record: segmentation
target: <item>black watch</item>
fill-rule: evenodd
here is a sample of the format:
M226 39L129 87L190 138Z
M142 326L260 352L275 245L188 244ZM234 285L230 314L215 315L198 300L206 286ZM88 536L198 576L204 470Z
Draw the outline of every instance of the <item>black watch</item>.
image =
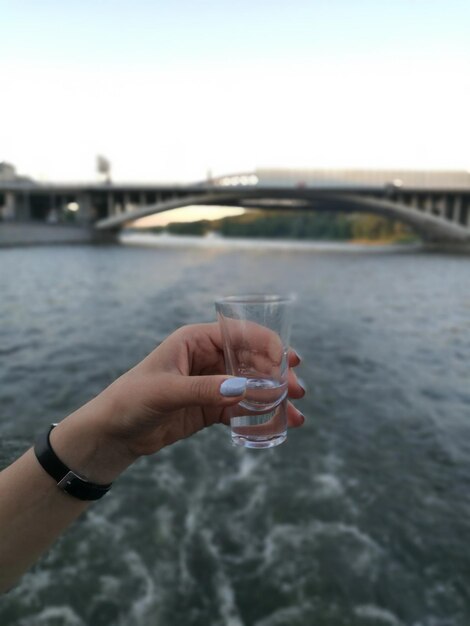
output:
M50 443L50 434L52 430L57 424L52 424L49 430L39 435L35 442L34 451L38 461L45 471L56 481L59 488L73 497L86 501L97 500L106 494L111 487L111 484L103 485L96 484L91 482L72 471L59 459L53 450Z

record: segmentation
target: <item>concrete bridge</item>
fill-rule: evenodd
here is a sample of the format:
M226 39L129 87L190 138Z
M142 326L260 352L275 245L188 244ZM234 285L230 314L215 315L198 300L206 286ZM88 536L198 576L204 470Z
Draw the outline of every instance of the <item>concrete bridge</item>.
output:
M222 177L192 185L136 185L96 184L92 185L40 184L30 182L0 181L0 207L5 220L71 221L92 227L97 237L114 237L118 231L138 218L182 207L197 205L240 207L248 209L362 212L374 213L408 224L425 242L453 246L470 246L470 171L416 171L302 170L260 169L253 173L245 173Z

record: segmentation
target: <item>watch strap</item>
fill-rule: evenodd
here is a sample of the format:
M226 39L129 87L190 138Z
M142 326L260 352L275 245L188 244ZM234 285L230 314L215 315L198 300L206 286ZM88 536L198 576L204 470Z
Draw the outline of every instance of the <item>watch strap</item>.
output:
M101 485L93 483L68 468L59 458L53 450L50 441L50 434L52 430L57 424L52 424L49 430L40 434L35 441L34 450L37 460L43 468L56 482L59 488L70 495L81 500L96 500L100 498L108 492L112 485L111 484Z

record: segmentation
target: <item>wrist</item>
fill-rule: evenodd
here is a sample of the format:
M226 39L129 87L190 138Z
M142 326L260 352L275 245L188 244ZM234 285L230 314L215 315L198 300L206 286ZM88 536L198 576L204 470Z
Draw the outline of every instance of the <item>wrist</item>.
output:
M113 404L110 398L101 394L58 424L50 434L50 443L55 453L65 465L78 474L90 481L99 484L106 484L112 482L138 458L130 454L126 446L111 434L108 427L113 411Z

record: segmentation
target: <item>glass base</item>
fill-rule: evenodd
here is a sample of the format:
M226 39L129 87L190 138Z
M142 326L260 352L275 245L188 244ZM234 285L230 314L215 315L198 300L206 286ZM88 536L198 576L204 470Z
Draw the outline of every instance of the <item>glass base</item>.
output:
M283 443L287 437L287 433L285 432L269 438L257 437L249 437L237 434L232 432L232 444L236 446L254 449L263 449L275 447Z

